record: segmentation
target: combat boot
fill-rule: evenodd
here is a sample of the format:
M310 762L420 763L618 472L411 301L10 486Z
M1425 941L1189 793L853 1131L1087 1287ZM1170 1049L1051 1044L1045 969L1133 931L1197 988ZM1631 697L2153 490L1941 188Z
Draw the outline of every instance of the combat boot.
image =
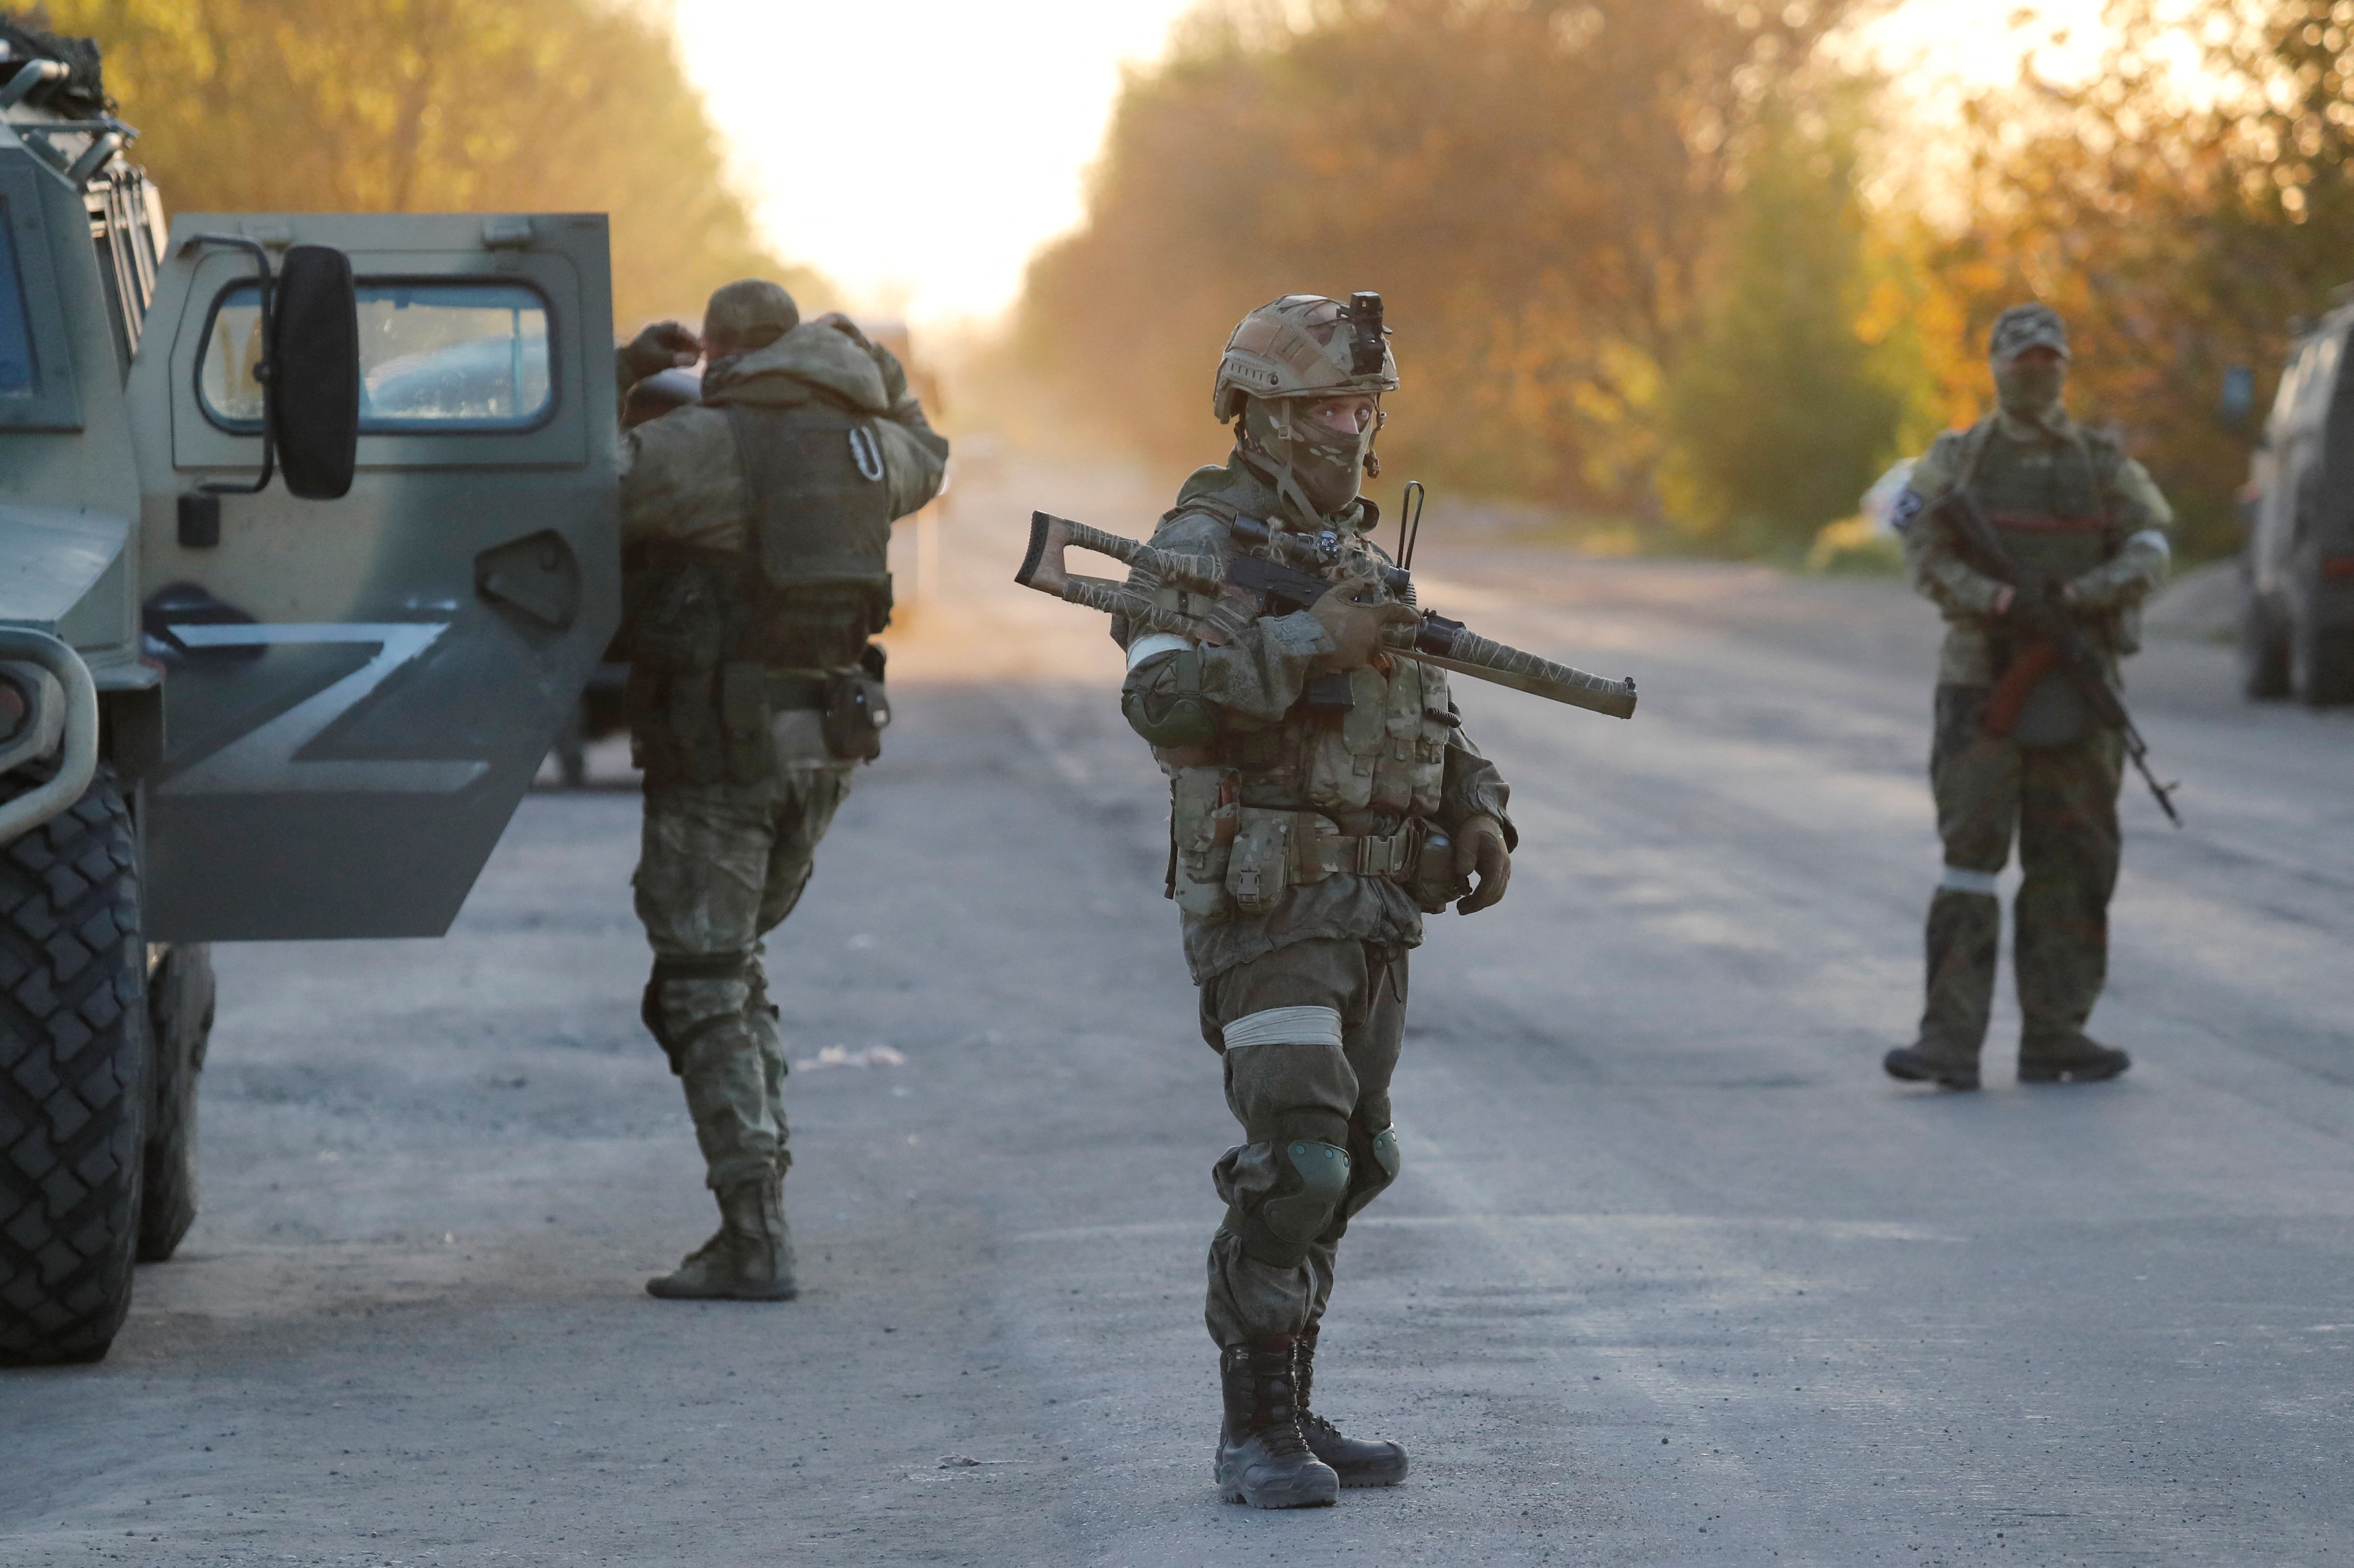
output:
M2024 1084L2086 1083L2115 1078L2130 1066L2130 1057L2125 1051L2102 1045L2082 1033L2073 1032L2055 1038L2022 1040L2018 1070L2019 1080Z
M1266 1510L1332 1505L1341 1484L1334 1472L1310 1450L1301 1432L1294 1384L1294 1341L1291 1336L1272 1336L1222 1351L1220 1369L1225 1414L1214 1459L1214 1477L1224 1500Z
M1883 1059L1883 1068L1891 1077L1908 1082L1932 1082L1946 1089L1969 1091L1980 1088L1980 1074L1976 1052L1967 1054L1952 1052L1925 1040L1912 1046L1891 1050Z
M646 1281L650 1295L667 1299L792 1300L796 1296L791 1244L782 1208L780 1178L731 1183L716 1192L722 1225L673 1273Z
M1314 1357L1320 1328L1311 1327L1295 1340L1294 1379L1300 1430L1312 1453L1336 1474L1341 1488L1357 1488L1395 1485L1407 1475L1407 1454L1401 1445L1393 1441L1374 1441L1349 1437L1312 1410L1311 1398Z

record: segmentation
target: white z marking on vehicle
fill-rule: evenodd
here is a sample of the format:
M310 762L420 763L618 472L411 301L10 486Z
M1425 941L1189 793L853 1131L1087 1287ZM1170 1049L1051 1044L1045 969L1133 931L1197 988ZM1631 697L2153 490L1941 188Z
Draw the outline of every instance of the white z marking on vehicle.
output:
M190 649L308 644L376 644L379 652L367 663L162 783L162 792L172 794L328 791L370 793L449 793L465 788L489 770L487 760L298 760L297 754L404 664L419 656L448 630L448 622L384 623L174 624L171 633Z

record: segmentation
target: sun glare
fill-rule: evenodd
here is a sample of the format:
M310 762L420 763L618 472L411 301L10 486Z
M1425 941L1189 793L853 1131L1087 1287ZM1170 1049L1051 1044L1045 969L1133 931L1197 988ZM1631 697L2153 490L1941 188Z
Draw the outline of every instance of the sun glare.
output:
M777 249L825 271L861 308L936 325L987 323L1013 302L1032 250L1083 217L1086 170L1097 151L1126 65L1153 60L1190 0L1021 0L1010 6L977 6L947 0L867 0L860 5L777 5L771 0L675 0L676 25L686 63L731 146L740 178ZM2103 37L2099 0L2052 0L2026 6L1998 0L1910 0L1861 32L1857 49L1897 79L1896 102L1933 125L1961 90L2009 79L2029 49L2043 74L2068 79L2093 69Z

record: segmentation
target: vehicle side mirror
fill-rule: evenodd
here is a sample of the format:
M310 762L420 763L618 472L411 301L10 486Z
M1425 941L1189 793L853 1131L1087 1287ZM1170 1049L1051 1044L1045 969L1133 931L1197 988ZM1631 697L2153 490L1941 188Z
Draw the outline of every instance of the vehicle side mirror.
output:
M304 244L286 250L275 287L274 370L266 392L287 488L297 498L328 500L346 495L354 481L360 408L360 356L354 279L348 256L337 249Z

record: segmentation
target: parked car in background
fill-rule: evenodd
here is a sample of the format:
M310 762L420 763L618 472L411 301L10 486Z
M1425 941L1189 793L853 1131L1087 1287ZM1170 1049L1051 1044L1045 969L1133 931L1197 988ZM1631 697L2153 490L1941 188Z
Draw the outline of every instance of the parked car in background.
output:
M2348 337L2354 333L2354 302L2334 309L2297 340L2291 353L2255 452L2243 505L2248 535L2243 559L2247 590L2240 649L2243 690L2251 699L2293 696L2312 706L2354 703L2354 387L2349 387Z

